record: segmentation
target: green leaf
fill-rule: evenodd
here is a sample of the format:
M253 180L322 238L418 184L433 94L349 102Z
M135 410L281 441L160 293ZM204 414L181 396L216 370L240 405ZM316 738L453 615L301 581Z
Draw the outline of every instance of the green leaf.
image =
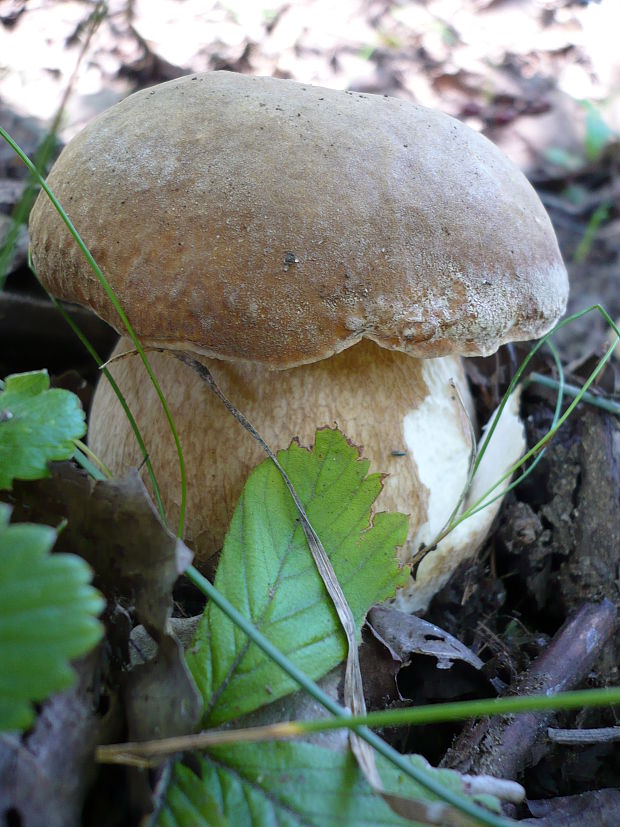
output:
M7 376L5 381L4 390L0 391L0 489L10 488L14 479L33 480L48 476L47 462L71 458L74 450L73 440L82 437L86 431L85 418L78 398L70 392L62 389L49 389L49 376L45 370Z
M57 536L56 531L48 526L28 524L8 524L10 508L0 503L0 731L22 729L29 726L34 716L31 701L40 701L55 692L71 687L75 677L68 661L88 652L100 639L104 629L95 617L103 610L104 600L90 584L91 569L80 557L68 554L49 554Z
M568 171L575 171L579 169L583 166L583 160L578 154L572 153L560 147L549 147L544 153L546 160L555 165Z
M196 759L199 765L200 776L179 761L175 763L171 781L153 827L218 827L223 823L244 827L263 827L270 824L279 827L331 827L379 827L383 825L410 827L416 823L397 816L368 785L350 752L340 752L301 742L266 742L217 748ZM377 763L386 791L422 801L436 801L433 796L378 755ZM411 756L411 761L427 772L435 774L444 786L458 792L463 790L459 774L449 770L433 770L420 756ZM485 797L485 802L494 808L498 804L493 798Z
M216 574L215 586L283 652L312 679L318 679L346 657L346 641L333 606L311 557L294 503L275 465L269 459L251 472L233 517ZM353 613L359 630L370 607L394 595L396 587L406 582L410 572L398 566L394 549L405 541L409 522L403 514L378 513L370 527L370 509L381 489L380 474L367 475L369 465L337 430L319 430L311 453L293 443L288 450L279 452L278 459L289 477L329 557ZM217 725L260 707L295 690L297 686L214 605L209 602L188 655L188 663L205 701L205 724Z
M585 121L585 137L584 141L587 160L592 161L597 160L607 145L616 135L613 129L605 122L599 109L588 101L582 101L582 105L586 112Z

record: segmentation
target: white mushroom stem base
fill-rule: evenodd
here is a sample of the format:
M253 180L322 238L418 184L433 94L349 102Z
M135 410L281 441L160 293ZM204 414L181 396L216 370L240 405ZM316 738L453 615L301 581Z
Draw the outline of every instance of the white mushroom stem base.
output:
M460 359L453 357L422 360L364 341L328 359L285 371L271 371L259 366L196 357L207 364L221 390L250 421L273 450L287 447L295 437L305 446L312 445L317 427L338 427L371 463L371 470L387 474L374 510L400 511L411 515L407 543L398 553L403 564L409 561L422 543L432 542L449 518L466 484L471 454L471 400ZM241 490L252 468L266 457L258 444L227 411L201 378L172 355L152 352L148 357L168 402L182 444L187 470L187 507L186 540L195 551L197 567L205 567L221 547ZM110 369L125 396L144 437L171 526L178 519L181 485L175 446L158 399L138 356L132 355L114 362ZM497 502L465 522L424 558L409 586L396 596L399 609L424 610L434 593L443 586L458 564L477 551L499 506ZM103 378L95 393L90 417L89 446L116 474L142 462L142 457L123 411L107 381ZM523 430L513 410L505 435L499 434L502 447L485 457L475 488L480 494L505 471L523 451ZM133 350L130 340L121 339L113 355Z

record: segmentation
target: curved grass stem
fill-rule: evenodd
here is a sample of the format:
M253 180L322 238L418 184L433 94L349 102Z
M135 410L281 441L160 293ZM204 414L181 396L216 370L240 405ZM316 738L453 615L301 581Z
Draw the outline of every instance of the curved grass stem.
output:
M510 396L516 387L529 363L541 347L546 344L551 350L558 372L559 379L554 384L558 391L553 420L549 430L541 440L524 454L522 458L506 472L480 497L470 507L460 514L454 511L448 524L434 540L433 545L441 541L455 528L469 517L477 513L506 492L492 496L495 491L530 459L535 458L531 466L507 487L507 491L518 485L533 468L535 462L539 461L545 447L584 397L587 391L613 354L620 338L620 332L617 325L601 305L596 304L569 316L563 320L535 344L523 361L511 381L501 401L493 421L484 439L472 468L467 487L468 490L477 471ZM568 324L593 311L597 311L601 313L617 337L609 347L581 388L567 395L575 397L564 413L560 415L564 395L566 391L563 370L556 350L552 342L552 338L556 332Z
M19 157L39 183L74 239L87 262L101 284L138 352L158 396L168 422L176 446L180 469L181 483L181 498L178 535L182 536L185 518L187 485L185 465L180 441L167 402L139 340L127 316L105 276L68 216L34 164L6 131L0 126L0 135ZM129 409L118 389L117 383L111 383L126 413ZM148 454L140 436L138 441L146 459ZM163 512L159 495L157 494L158 504ZM157 490L154 473L151 477ZM89 351L92 355L96 352L89 346ZM106 371L106 375L109 381L111 376ZM131 416L130 420L135 424L135 420ZM98 365L102 361L97 357Z
M340 705L302 672L282 653L203 576L191 565L184 574L211 600L258 646L300 686L304 689L328 711L341 718L347 718L351 715L348 710ZM398 753L377 735L365 726L355 727L355 732L372 747L395 766L430 792L468 816L489 827L508 827L515 823L489 812L465 797L447 789L429 773L412 765L405 755Z

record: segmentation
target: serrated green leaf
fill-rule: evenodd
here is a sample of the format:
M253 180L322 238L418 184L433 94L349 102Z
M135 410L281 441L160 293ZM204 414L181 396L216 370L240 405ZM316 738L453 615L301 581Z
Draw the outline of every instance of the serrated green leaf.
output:
M75 677L69 661L87 652L101 639L103 629L96 617L104 608L104 600L90 584L91 570L81 558L68 554L49 554L58 534L48 526L25 524L8 524L10 508L0 503L0 731L27 728L34 716L31 704L72 685Z
M301 742L270 742L229 746L211 750L203 757L198 757L200 776L179 762L175 763L170 785L153 827L216 827L222 817L237 827L302 827L398 827L417 823L398 816L368 785L350 752L340 752ZM394 794L424 801L436 801L435 797L377 755L377 764L386 790ZM411 762L435 775L446 788L462 792L462 782L458 774L449 770L433 770L420 756L411 756ZM495 809L497 800L485 797L485 802Z
M194 773L178 763L175 767L176 772L166 793L166 802L157 816L157 827L180 827L180 825L190 825L198 827L203 824L208 824L212 827L232 827L238 822L226 820L217 801L204 783L195 784L196 778ZM208 820L205 822L205 814Z
M71 458L74 450L73 440L82 437L86 430L85 417L78 398L71 392L61 389L49 389L49 376L45 370L7 376L5 381L4 390L0 391L0 489L10 488L14 479L33 480L48 476L47 464L51 461Z
M319 679L346 657L346 642L338 618L310 554L296 508L275 465L267 460L252 472L236 508L217 570L215 586L311 679ZM407 582L408 570L399 568L394 549L405 541L409 524L406 515L379 513L370 527L370 509L381 489L380 474L367 475L369 465L337 430L318 430L312 452L295 445L277 454L330 558L359 630L370 607L394 595L396 587ZM213 726L240 716L295 690L297 686L214 605L209 602L188 655L188 663L205 701L205 723Z

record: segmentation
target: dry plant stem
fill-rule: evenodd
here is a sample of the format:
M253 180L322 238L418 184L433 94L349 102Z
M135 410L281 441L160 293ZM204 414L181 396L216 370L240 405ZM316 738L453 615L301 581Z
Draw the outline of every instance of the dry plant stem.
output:
M188 735L150 741L100 745L95 752L96 762L133 765L145 768L159 765L162 756L168 757L176 753L207 749L216 746L288 739L304 738L313 733L329 731L342 727L351 728L359 727L384 728L389 726L420 725L478 717L493 708L495 714L510 715L544 709L581 709L585 706L609 706L620 701L620 691L594 689L548 695L518 696L412 707L371 713L360 718L353 715L344 720L342 711L330 703L324 707L339 717L307 720L295 720L238 729L212 729Z
M620 741L620 726L614 726L610 727L605 727L589 729L564 729L548 727L547 732L549 739L555 743L567 745L575 745L598 744L616 741Z
M562 627L544 652L510 689L516 694L556 693L574 688L585 679L601 651L614 632L617 611L610 601L606 600L599 604L584 604ZM486 774L509 779L515 779L530 761L532 752L551 717L552 712L531 712L513 716L486 717L468 724L442 761L441 766L455 769L461 773Z
M565 383L563 387L564 394L572 398L576 398L580 393L582 400L591 404L616 416L620 416L620 403L612 399L605 396L599 396L587 391L582 392L581 388ZM534 383L556 390L559 385L558 381L552 378L533 371L527 379L527 384Z
M462 780L465 786L467 793L471 795L494 795L502 801L517 804L523 801L525 794L524 788L516 782L492 777L493 776L462 776Z
M328 557L318 536L311 525L291 482L273 452L243 414L235 408L219 389L207 367L182 351L173 351L176 357L198 373L208 384L211 389L235 418L259 443L276 466L296 505L308 544L319 573L333 602L347 639L347 657L345 673L344 698L346 707L355 715L365 715L366 709L359 660L355 622L350 608ZM349 743L356 760L368 783L393 811L408 819L422 823L448 825L452 827L465 827L472 824L471 818L463 813L445 806L444 802L425 802L386 792L377 768L372 747L354 731L349 730Z
M207 367L184 352L175 351L173 355L191 368L205 381L227 409L248 432L257 440L279 471L296 505L307 541L316 566L334 605L347 639L347 658L345 675L344 696L345 704L354 715L364 715L366 710L359 660L355 620L329 559L318 536L311 525L291 482L273 452L243 414L235 408L219 389ZM351 730L349 736L351 747L360 766L370 783L379 791L383 788L376 766L372 749Z
M167 418L177 449L180 469L182 493L178 535L182 535L185 511L185 497L186 489L185 466L178 436L168 406L137 337L122 307L100 268L58 200L40 173L29 158L4 129L0 125L0 137L7 142L37 180L76 243L81 253L104 289L143 361L145 368L156 391ZM143 452L150 475L156 499L163 519L163 508L156 479L153 474L143 441L132 414L112 377L106 374L131 424L138 442ZM90 343L53 295L48 292L50 298L99 366L102 361ZM28 259L29 267L38 279L30 253L30 247Z

